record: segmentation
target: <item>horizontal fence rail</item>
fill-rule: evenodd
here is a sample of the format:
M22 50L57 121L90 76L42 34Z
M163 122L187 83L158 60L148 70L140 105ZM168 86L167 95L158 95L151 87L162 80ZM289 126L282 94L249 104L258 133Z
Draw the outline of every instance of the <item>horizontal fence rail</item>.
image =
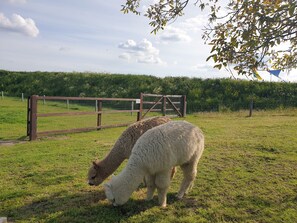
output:
M139 108L135 109L136 106L133 104L139 104L139 99L129 98L107 98L85 97L77 97L43 96L33 95L28 98L28 102L27 123L27 136L29 136L29 140L36 140L40 136L44 136L53 134L64 133L70 133L88 131L114 127L126 126L132 123L120 123L116 124L102 125L102 118L103 114L126 113L137 113L137 121L141 119L139 112L140 112ZM59 130L42 131L42 132L37 131L37 126L38 118L45 117L71 116L82 116L85 115L97 115L97 121L96 125L90 127ZM69 107L69 101L82 101L95 102L96 106L95 111L82 111L60 112L55 112L39 113L38 110L38 101L42 101L44 105L48 101L53 101L57 102L66 101L67 107ZM117 110L109 109L104 111L103 102L132 102L132 109Z
M182 95L169 95L147 94L140 93L140 99L130 98L108 98L86 97L72 97L50 96L43 96L33 95L28 97L27 106L27 136L29 136L29 140L35 140L39 137L55 134L68 133L72 133L95 130L114 127L126 126L134 122L142 119L151 112L153 115L174 116L185 117L186 113L186 97ZM43 131L38 130L42 125L39 123L40 119L53 118L57 123L60 116L64 119L70 116L73 116L73 123L78 118L89 123L91 122L93 126L79 127L64 129L48 130L47 128ZM85 103L78 108L71 108L72 103ZM103 117L111 116L105 125L103 123ZM117 119L118 123L112 123L113 119ZM95 109L91 112L90 109L95 105ZM133 114L138 114L134 120L133 118ZM126 113L126 115L120 115L120 113ZM129 119L122 118L129 116ZM92 122L94 118L96 121ZM43 107L48 109L43 109ZM53 123L48 121L48 123Z

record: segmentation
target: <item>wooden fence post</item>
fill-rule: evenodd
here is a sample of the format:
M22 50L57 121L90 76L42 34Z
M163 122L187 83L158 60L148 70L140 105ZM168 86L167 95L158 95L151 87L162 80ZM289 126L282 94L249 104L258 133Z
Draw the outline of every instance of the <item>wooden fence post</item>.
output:
M31 100L30 95L27 99L27 136L30 136L30 124L31 120L30 122L30 118L31 106L30 108L31 102L30 102Z
M253 107L253 97L250 102L249 113L249 117L252 117Z
M134 101L132 101L131 104L131 109L132 111L130 115L133 116L134 105Z
M164 94L162 102L162 112L163 116L166 116L166 107L167 99L165 98L167 98Z
M97 120L97 129L100 130L102 125L102 101L100 100L101 101L97 101L97 113L98 111Z
M137 117L137 121L140 121L142 118L143 104L143 93L141 93L140 96L139 113L138 111Z
M30 119L29 126L29 140L32 141L37 139L37 97L39 96L35 95L32 95L30 98L30 106L29 115Z
M186 117L186 95L184 95L181 97L181 101L180 104L181 102L180 112L182 115L182 117Z

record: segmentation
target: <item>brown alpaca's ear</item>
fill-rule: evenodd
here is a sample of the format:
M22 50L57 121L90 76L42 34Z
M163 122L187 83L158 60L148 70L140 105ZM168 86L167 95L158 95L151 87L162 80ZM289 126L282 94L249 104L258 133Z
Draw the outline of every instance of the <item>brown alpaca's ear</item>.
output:
M95 169L99 169L99 167L95 161L93 161L93 165Z

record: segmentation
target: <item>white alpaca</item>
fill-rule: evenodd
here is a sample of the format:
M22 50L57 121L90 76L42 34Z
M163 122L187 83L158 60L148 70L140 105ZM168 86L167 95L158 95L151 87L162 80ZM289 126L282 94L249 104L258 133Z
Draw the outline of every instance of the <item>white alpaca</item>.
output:
M197 170L197 165L204 149L204 137L202 131L197 127L185 121L173 121L153 128L142 135L136 143L126 166L120 174L112 178L110 182L105 185L105 193L108 200L112 201L113 205L122 205L127 202L130 196L137 188L145 175L147 182L147 200L152 199L156 187L157 188L159 204L163 207L166 207L166 197L170 181L171 169L176 166L180 166L183 172L183 179L177 196L180 200L191 187L196 176Z
M132 149L139 137L143 134L148 130L154 127L171 121L171 119L167 117L152 117L154 118L145 119L137 122L129 126L120 136L111 150L108 154L103 160L99 161L94 161L92 166L90 168L88 174L88 183L93 186L101 184L101 183L117 169L124 160L129 158ZM174 175L174 168L173 173Z

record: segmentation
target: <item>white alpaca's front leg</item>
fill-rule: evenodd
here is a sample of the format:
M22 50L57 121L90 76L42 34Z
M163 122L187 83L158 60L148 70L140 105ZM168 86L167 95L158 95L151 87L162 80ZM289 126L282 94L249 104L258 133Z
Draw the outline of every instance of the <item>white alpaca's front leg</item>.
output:
M159 205L162 207L166 207L167 203L167 193L170 183L171 173L172 169L167 170L167 171L156 174L155 180L155 184L158 190L158 197Z
M154 195L154 192L156 188L155 181L155 177L156 176L148 175L144 178L146 179L147 189L147 196L146 200L152 200Z
M166 207L167 203L167 195L168 187L166 188L158 188L158 201L160 206L164 208Z

